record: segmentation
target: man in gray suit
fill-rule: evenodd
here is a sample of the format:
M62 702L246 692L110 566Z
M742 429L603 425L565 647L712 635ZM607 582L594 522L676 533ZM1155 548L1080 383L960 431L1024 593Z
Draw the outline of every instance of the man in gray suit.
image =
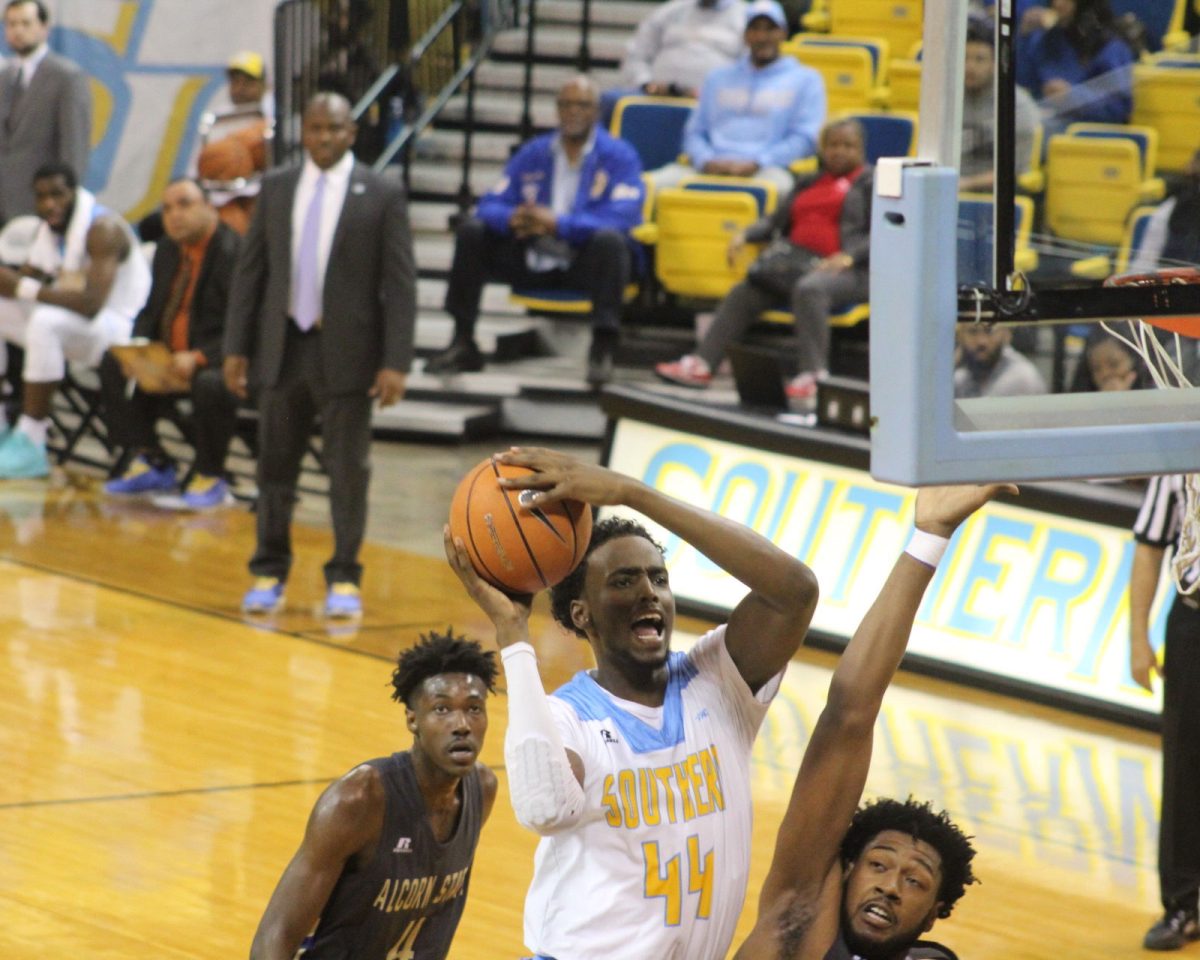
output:
M5 39L14 56L0 75L0 225L16 216L35 214L31 186L35 171L47 163L63 163L82 177L87 168L91 131L91 96L85 74L72 61L49 51L46 41L49 34L49 14L42 0L9 0L4 11Z
M335 554L325 566L327 616L350 617L361 615L359 554L366 520L372 402L387 406L402 397L413 352L415 316L415 267L403 187L356 163L349 151L357 132L346 100L337 94L319 93L309 102L303 116L301 138L307 156L302 164L272 172L263 181L255 214L241 249L231 288L224 344L226 385L238 396L246 399L253 385L259 412L257 547L249 567L256 580L242 601L244 613L271 613L280 609L292 560L290 530L299 467L315 415L320 415L324 466L329 476Z

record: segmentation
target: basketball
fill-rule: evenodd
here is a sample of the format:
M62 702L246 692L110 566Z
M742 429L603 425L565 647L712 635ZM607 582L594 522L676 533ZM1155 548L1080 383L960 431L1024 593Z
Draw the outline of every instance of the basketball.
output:
M470 470L460 483L452 500L449 523L452 537L462 538L475 571L491 584L508 593L533 593L556 585L574 569L582 558L590 539L592 524L591 507L578 501L559 501L530 509L519 504L518 497L522 491L501 489L497 478L521 476L532 472L528 468L497 463L489 458Z

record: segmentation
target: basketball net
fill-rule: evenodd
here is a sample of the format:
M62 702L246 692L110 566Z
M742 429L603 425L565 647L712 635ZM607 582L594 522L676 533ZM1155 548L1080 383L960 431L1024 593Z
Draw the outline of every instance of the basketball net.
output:
M1109 334L1124 343L1140 356L1158 388L1169 389L1185 389L1193 386L1183 370L1181 335L1200 338L1200 317L1152 317L1147 319L1131 318L1128 322L1132 334L1128 336L1116 330L1105 320L1100 324ZM1182 484L1183 512L1178 541L1171 565L1177 591L1183 595L1200 589L1200 578L1185 586L1183 578L1187 570L1200 559L1200 474L1184 474ZM1104 284L1112 286L1150 286L1166 284L1200 284L1200 270L1193 268L1173 268L1150 273L1110 277ZM1169 349L1157 336L1153 326L1172 333L1173 350Z

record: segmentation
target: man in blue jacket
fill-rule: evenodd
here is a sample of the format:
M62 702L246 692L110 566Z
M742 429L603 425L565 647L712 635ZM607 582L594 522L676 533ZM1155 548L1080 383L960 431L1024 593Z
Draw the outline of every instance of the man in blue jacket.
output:
M655 189L674 186L684 178L697 173L765 179L774 183L781 197L790 192L794 178L788 168L792 162L814 154L828 105L823 78L817 71L780 52L788 31L785 13L777 0L754 0L745 7L747 52L735 63L709 72L700 93L698 102L685 128L683 146L690 165L672 163L652 173Z
M455 336L449 347L426 363L426 372L445 373L482 370L483 359L473 337L483 286L487 281L503 281L520 288L581 289L592 301L593 338L588 360L587 379L595 387L611 378L623 292L631 276L637 250L627 231L641 222L643 194L640 162L633 148L597 127L599 95L596 84L584 75L568 81L558 93L559 130L530 140L511 159L500 182L478 202L476 218L465 220L458 230L445 303L455 322Z

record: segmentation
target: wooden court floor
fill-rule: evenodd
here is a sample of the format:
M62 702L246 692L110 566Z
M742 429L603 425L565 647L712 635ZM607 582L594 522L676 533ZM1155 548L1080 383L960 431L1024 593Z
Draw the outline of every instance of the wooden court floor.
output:
M248 623L237 613L252 536L252 517L239 510L200 516L168 516L143 505L106 503L86 483L58 482L49 488L35 483L0 486L0 782L0 955L10 960L64 955L112 960L244 957L262 908L301 835L308 810L325 784L361 760L408 746L401 709L388 699L391 660L418 632L450 625L486 641L487 625L441 562L381 546L367 545L366 617L357 629L333 632L319 619L320 566L328 546L324 530L297 530L298 563L289 587L290 609L270 622ZM891 690L878 729L870 792L932 798L976 835L982 881L934 931L964 958L1048 959L1130 957L1156 912L1155 848L1159 766L1156 737L940 683L903 676ZM480 843L468 906L452 955L463 960L494 960L521 956L521 899L530 874L534 838L517 827L506 801L502 748L506 704L496 697L483 759L500 772L501 795ZM754 752L756 824L750 897L740 925L744 935L799 756L820 708L832 658L807 651L791 668ZM542 663L552 685L588 663L583 645L557 631L541 607L534 627Z

